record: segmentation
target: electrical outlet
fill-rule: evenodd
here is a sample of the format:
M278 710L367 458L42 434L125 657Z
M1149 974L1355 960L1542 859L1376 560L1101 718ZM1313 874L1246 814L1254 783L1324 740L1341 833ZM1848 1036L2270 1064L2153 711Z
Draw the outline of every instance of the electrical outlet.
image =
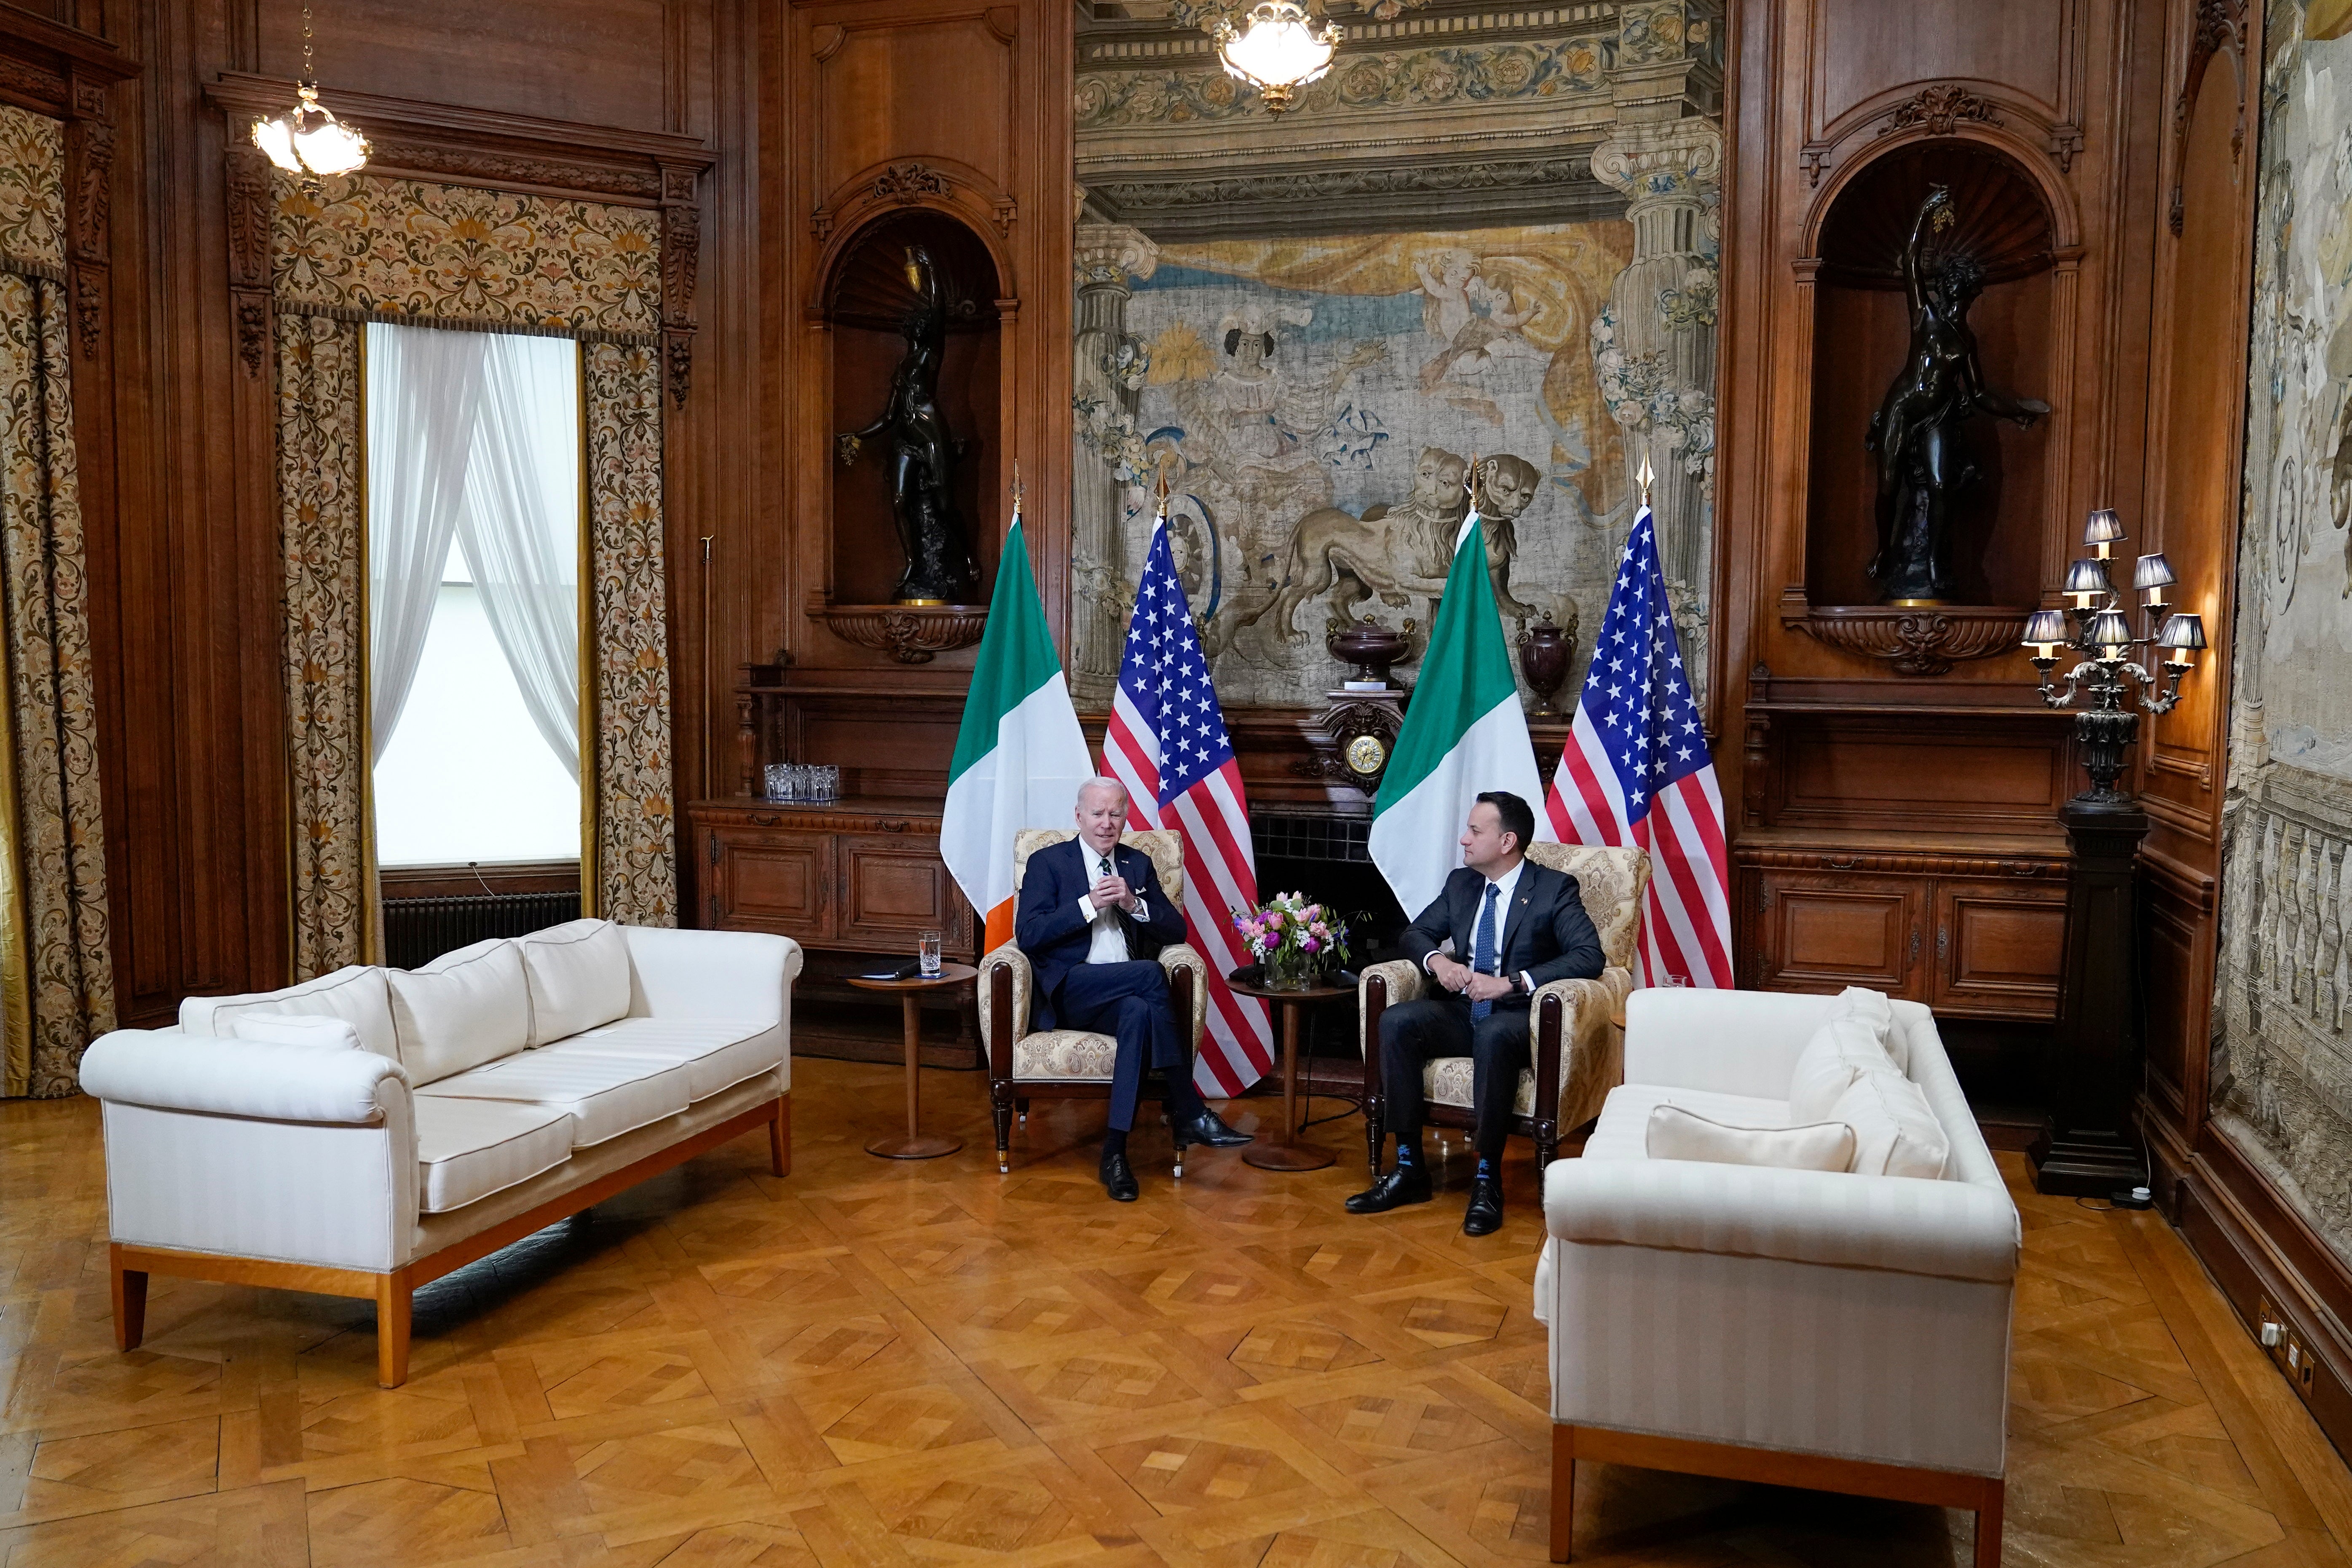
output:
M2284 1317L2266 1296L2258 1297L2256 1310L2256 1338L2267 1355L2277 1364L2299 1396L2308 1400L2314 1385L2315 1360L2299 1333L2287 1324Z

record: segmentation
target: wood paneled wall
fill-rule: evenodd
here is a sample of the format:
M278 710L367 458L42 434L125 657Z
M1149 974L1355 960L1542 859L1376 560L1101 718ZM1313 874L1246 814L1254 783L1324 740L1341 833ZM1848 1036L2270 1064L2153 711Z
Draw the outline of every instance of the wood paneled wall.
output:
M693 137L712 158L698 182L698 324L690 395L665 410L672 675L677 802L733 789L738 667L776 661L834 692L844 719L900 697L916 722L866 737L943 770L969 655L913 673L834 639L803 612L823 562L800 546L827 501L824 427L793 410L828 407L827 363L808 310L829 226L856 216L861 174L910 160L946 171L1008 263L1000 453L1023 458L1041 579L1062 571L1068 479L1069 13L1038 0L993 6L909 0L802 5L715 0L352 0L316 11L315 65L327 97L394 99L494 143L523 121L572 123L588 145ZM293 79L302 68L299 0L42 0L0 30L0 59L54 58L56 42L135 62L137 78L113 90L112 298L107 363L82 405L104 700L102 756L123 1022L162 1023L184 994L275 985L287 977L287 839L278 553L268 419L246 406L232 300L225 116L205 97L224 75ZM485 156L468 179L530 181L513 160ZM992 542L1005 520L992 504L978 521Z

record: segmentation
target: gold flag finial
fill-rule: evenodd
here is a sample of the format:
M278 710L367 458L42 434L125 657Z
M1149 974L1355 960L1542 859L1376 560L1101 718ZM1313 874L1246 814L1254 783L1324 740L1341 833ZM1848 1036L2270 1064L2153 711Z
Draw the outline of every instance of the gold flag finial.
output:
M1465 471L1465 487L1471 511L1478 512L1477 481L1481 465L1480 456L1474 452L1471 456Z
M1166 467L1160 468L1157 481L1157 518L1162 521L1166 519L1170 489Z
M1638 478L1640 489L1640 503L1644 509L1651 505L1651 489L1654 478L1654 471L1650 458L1645 453Z
M1020 475L1020 464L1017 457L1013 462L1013 472L1010 489L1014 512L1016 516L1020 515L1025 493L1024 487Z

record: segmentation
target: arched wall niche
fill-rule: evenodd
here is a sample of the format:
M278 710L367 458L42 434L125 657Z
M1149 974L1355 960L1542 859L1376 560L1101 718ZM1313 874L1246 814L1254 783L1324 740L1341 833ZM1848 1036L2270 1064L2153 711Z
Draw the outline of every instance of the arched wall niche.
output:
M1863 444L1873 416L1906 356L1910 329L1899 259L1916 215L1933 184L1951 191L1955 223L1934 237L1942 254L1969 254L1984 270L1987 287L1969 314L1987 382L2006 394L2053 403L2054 413L2028 430L1985 416L1969 421L1965 438L1980 476L1958 500L1953 549L1956 605L2030 609L2039 602L2046 516L2053 486L2053 449L2068 413L2058 392L2058 260L2068 249L2063 215L2054 215L2042 185L2019 162L1988 141L1947 136L1900 142L1850 168L1815 212L1809 473L1806 500L1805 597L1815 606L1875 606L1881 595L1864 570L1876 546L1874 456Z
M1012 475L1003 437L1002 303L1010 293L993 249L960 215L927 205L886 210L848 233L833 248L815 306L829 338L830 422L824 445L829 455L833 433L862 427L885 408L894 372L906 352L900 326L917 298L904 275L908 250L919 247L930 256L949 305L948 342L940 381L940 400L951 433L967 445L957 468L953 499L979 569L971 602L985 605L1000 555L1000 530L991 525ZM835 605L888 605L905 563L893 525L886 437L877 437L847 468L834 464L830 489L830 601Z

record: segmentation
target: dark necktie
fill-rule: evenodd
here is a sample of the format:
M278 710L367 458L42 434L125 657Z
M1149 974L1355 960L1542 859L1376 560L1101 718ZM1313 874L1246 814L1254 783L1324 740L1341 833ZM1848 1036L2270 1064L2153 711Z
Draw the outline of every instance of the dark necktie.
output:
M1493 974L1496 970L1496 903L1500 886L1490 881L1486 884L1485 899L1475 930L1473 970L1481 974ZM1490 999L1472 1002L1470 1011L1474 1021L1482 1020L1491 1014L1494 1005Z

